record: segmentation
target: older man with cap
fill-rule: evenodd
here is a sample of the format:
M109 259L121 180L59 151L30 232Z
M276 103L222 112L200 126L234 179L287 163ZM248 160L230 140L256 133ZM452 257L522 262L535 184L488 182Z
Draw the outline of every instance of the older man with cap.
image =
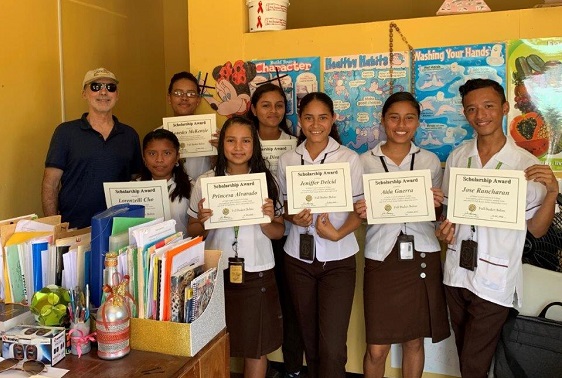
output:
M45 216L61 214L63 222L69 222L71 227L88 227L91 223L91 216L106 209L103 182L130 181L141 172L142 160L139 137L136 131L128 125L123 124L113 115L112 110L119 98L118 81L113 73L104 68L99 68L87 72L82 83L82 96L88 104L89 110L79 119L60 124L53 134L45 162L45 168L42 186L42 205Z

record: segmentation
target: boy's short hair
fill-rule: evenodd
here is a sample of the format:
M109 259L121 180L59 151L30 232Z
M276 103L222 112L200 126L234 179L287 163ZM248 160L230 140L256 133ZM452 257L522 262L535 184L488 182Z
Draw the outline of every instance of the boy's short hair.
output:
M473 90L490 87L497 92L500 96L502 104L506 102L506 98L505 94L504 89L499 83L493 80L489 79L484 79L479 78L475 79L470 79L466 81L466 83L460 86L459 91L462 100L464 100L464 97Z

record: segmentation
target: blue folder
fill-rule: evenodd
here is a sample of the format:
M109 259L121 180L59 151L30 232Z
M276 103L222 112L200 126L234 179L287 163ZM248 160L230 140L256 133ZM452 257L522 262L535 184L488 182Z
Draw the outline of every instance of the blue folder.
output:
M101 303L103 280L103 274L105 254L109 251L109 237L112 231L113 218L117 216L122 217L144 217L146 208L142 205L130 204L120 204L111 207L104 211L97 214L92 217L91 228L91 251L90 274L89 281L91 294L90 299L93 306L97 308Z
M42 242L40 243L32 243L31 246L32 253L33 271L33 291L36 292L41 290L44 286L42 280L43 271L42 262L41 256L42 252L49 249L49 244L46 242Z

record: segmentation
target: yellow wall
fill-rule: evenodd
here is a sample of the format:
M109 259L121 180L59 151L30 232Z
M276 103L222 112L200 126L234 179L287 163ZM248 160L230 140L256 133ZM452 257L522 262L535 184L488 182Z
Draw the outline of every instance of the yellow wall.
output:
M166 115L165 93L170 74L165 67L175 70L188 69L187 28L186 19L187 5L185 0L49 0L0 1L0 44L2 48L0 68L0 159L2 166L0 185L0 219L31 213L41 214L40 189L45 157L53 130L62 121L78 118L88 107L81 98L81 84L85 71L102 65L114 72L120 81L120 99L114 111L121 121L134 127L142 138L146 132L161 124L161 118ZM59 57L59 20L62 28L62 61ZM59 68L60 61L64 67L62 77ZM59 19L58 12L59 3L62 11ZM66 109L62 115L61 102ZM61 82L64 92L61 96Z
M287 29L345 24L349 23L370 22L395 19L402 19L420 17L433 17L445 0L375 0L349 0L343 1L307 0L305 1L292 1L288 11ZM542 1L538 0L486 0L486 4L494 11L500 11L530 8ZM324 7L328 10L322 13L322 17L310 17Z
M0 45L2 49L0 60L0 159L2 167L0 171L0 220L26 213L41 211L39 197L43 163L47 145L46 135L51 132L51 127L60 121L59 73L57 54L57 13L56 2L52 1L35 0L18 2L0 1L0 13L2 17L0 24Z
M324 56L383 52L388 51L388 22L379 22L256 33L247 33L247 11L245 0L213 2L206 0L190 0L188 4L189 26L190 66L193 71L211 72L214 67L230 60L272 59L305 56ZM522 38L562 36L562 7L558 8L530 9L511 11L397 20L398 25L414 48L483 43ZM362 252L358 256L358 278L351 324L348 335L349 360L347 366L348 371L361 372L361 361L365 346L362 310ZM386 375L396 377L399 373L398 369L387 369ZM204 103L198 111L202 112L212 112ZM399 39L395 44L395 49L406 48ZM425 374L424 377L436 377L436 374ZM318 14L309 14L311 18Z
M187 0L163 0L164 16L164 41L165 63L165 75L164 77L165 83L164 90L160 93L165 97L170 78L176 73L182 71L189 70L189 56L188 35L187 12ZM168 105L166 116L173 116L171 109Z

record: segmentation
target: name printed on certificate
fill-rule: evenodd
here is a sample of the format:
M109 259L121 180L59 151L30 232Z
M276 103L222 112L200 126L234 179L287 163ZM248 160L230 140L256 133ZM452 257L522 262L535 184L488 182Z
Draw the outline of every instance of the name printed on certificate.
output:
M295 149L297 144L297 138L285 140L274 140L260 141L261 145L262 155L265 160L269 163L269 168L273 175L277 175L277 170L279 157L284 153Z
M525 230L525 211L527 184L523 171L511 170L471 169L467 168L450 168L447 218L452 222L462 224L520 230Z
M267 183L265 173L250 174L210 177L205 177L201 178L202 198L205 198L204 206L212 210L213 214L205 223L205 229L210 229L257 224L270 223L271 219L263 213L262 206L268 197Z
M353 197L351 181L351 175L349 162L344 162L340 163L335 163L314 165L286 166L287 194L287 198L288 214L297 214L304 209L310 209L312 213L343 212L348 212L353 211Z
M171 117L163 118L163 128L172 132L177 136L180 143L180 158L217 155L217 149L213 147L209 141L216 132L216 114L209 114L185 116Z
M116 182L109 182L103 183L107 207L125 203L145 205L145 218L163 218L167 220L171 219L170 204L167 184L167 180L152 180L148 181Z
M433 198L431 172L428 168L423 170L363 174L363 178L368 224L400 223L413 222L432 221L436 220Z

